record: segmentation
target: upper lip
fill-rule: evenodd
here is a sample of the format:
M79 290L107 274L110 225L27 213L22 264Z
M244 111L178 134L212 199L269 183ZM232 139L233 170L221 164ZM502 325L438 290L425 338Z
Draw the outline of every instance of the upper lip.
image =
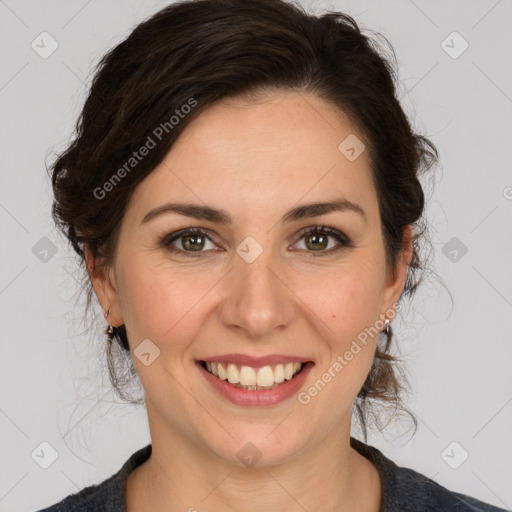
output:
M310 361L309 359L299 356L276 354L258 357L241 354L223 354L221 355L213 356L202 359L199 361L214 362L224 362L231 363L242 366L247 366L255 368L258 368L269 365L283 364L291 362L305 363Z

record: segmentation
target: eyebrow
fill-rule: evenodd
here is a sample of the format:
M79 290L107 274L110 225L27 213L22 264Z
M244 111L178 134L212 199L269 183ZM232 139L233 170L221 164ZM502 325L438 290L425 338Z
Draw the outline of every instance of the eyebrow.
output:
M209 221L220 224L231 225L233 221L230 215L226 210L213 208L209 206L190 203L178 203L174 202L164 204L153 209L148 212L141 221L141 226L162 215L170 213L174 213L189 217L196 219ZM344 198L323 202L315 202L302 205L294 208L284 214L281 220L282 223L291 223L306 218L314 217L338 211L343 212L347 211L357 213L362 216L365 221L367 220L364 210L357 204Z

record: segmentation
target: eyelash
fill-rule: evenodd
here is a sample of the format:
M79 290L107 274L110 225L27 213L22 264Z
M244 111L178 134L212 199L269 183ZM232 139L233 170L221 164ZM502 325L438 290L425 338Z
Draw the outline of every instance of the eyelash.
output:
M336 239L341 244L329 250L317 251L306 251L314 257L322 257L331 255L344 249L352 246L351 242L348 238L338 231L332 228L321 225L307 228L300 233L299 240L308 235L315 234L322 234L330 236ZM166 235L161 241L161 245L165 248L170 250L175 253L185 254L188 257L198 257L191 251L186 251L175 247L171 244L179 238L189 234L202 234L213 242L209 236L207 231L200 228L188 228ZM207 251L197 251L198 254Z

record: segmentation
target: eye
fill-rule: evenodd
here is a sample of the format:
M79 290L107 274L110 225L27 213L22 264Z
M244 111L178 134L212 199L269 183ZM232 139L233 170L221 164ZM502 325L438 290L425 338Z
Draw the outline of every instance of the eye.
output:
M323 225L308 228L301 233L300 238L306 240L305 249L310 255L315 257L322 256L327 256L351 246L351 241L339 231ZM338 241L339 243L329 250L324 250L329 246L328 238L332 238Z
M208 236L206 231L199 228L186 228L188 229L181 230L165 237L161 242L164 247L169 249L174 252L184 253L189 253L187 256L196 256L190 253L201 253L207 244L207 241L213 245L213 243ZM174 242L178 240L181 239L177 248ZM210 249L207 246L206 249Z
M304 250L314 257L321 256L327 256L339 251L352 245L350 240L339 231L329 227L322 225L307 228L300 233L300 240L305 239L306 241ZM215 250L215 244L210 238L207 231L200 228L188 228L166 235L161 241L161 245L165 248L177 253L192 257L199 257L201 254L210 250ZM328 250L324 250L329 246L329 238L337 240L338 244ZM213 247L208 247L209 242Z

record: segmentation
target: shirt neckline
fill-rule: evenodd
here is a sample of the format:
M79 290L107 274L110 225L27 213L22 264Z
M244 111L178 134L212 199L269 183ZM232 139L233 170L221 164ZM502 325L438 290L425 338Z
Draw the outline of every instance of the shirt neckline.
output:
M385 457L380 450L361 441L353 437L350 437L350 446L372 463L377 468L381 483L381 504L379 512L387 512L390 508L394 494L393 490L395 486L394 477L393 475L398 468L393 462ZM146 462L150 458L152 451L152 444L148 444L135 452L123 465L115 477L116 487L115 491L119 501L123 506L122 511L126 512L126 490L125 488L128 475L139 466Z

